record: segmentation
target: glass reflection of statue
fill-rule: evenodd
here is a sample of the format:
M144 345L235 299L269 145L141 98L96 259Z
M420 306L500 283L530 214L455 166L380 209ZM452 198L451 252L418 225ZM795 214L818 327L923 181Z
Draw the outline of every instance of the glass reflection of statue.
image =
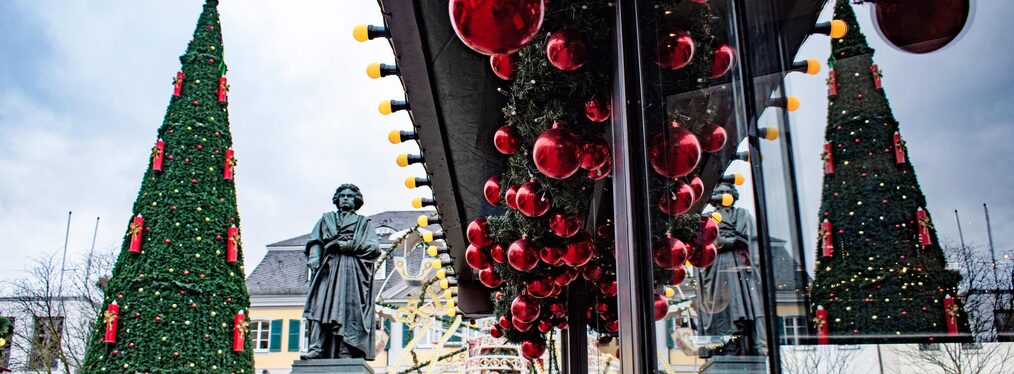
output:
M312 270L308 296L305 305L303 316L308 321L310 341L307 354L302 355L300 359L337 358L357 358L374 359L374 304L372 298L373 266L380 254L378 237L369 219L355 213L363 204L363 197L358 187L351 184L343 184L337 188L332 200L339 211L324 213L310 234L306 247L308 265Z
M766 345L763 322L762 300L759 296L759 272L757 268L757 254L754 242L755 231L753 216L746 209L735 207L735 201L739 200L738 192L733 184L723 182L714 189L713 195L731 194L734 199L734 204L727 207L718 207L716 211L722 215L719 237L715 242L718 247L718 255L712 266L700 270L700 301L701 327L705 335L726 336L734 336L732 340L713 353L720 355L766 355Z

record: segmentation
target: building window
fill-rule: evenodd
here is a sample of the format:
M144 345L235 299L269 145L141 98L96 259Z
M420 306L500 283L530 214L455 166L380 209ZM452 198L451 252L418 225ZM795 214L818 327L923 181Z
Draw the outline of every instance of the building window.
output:
M256 352L268 352L270 339L270 330L269 321L258 320L256 321L251 321L249 327L250 339L253 344L254 350Z
M375 232L381 240L383 240L387 239L390 235L395 233L397 231L392 228L386 226L382 226L377 228L376 228Z
M33 337L29 359L29 368L33 370L45 370L57 367L58 360L61 350L61 339L64 326L64 317L41 317L35 316L33 323Z
M429 329L424 332L416 346L420 348L432 348L438 343L445 332L442 323L434 322ZM461 346L462 338L462 332L459 328L450 338L446 343L444 347L457 347Z
M788 316L784 317L779 317L782 322L782 333L780 339L782 345L799 345L801 337L805 336L807 327L806 324L805 317L801 316Z

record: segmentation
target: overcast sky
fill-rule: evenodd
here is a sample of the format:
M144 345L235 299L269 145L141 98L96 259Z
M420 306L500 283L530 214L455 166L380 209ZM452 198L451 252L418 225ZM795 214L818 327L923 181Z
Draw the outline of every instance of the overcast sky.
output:
M0 0L0 160L0 263L0 279L14 276L32 257L61 250L68 209L74 212L69 245L72 256L89 248L96 217L102 217L96 246L118 249L156 134L171 93L171 79L192 32L203 1L90 1ZM375 109L378 101L403 95L396 79L369 80L364 67L372 61L391 62L391 51L385 42L356 43L350 36L353 24L382 22L375 1L275 1L224 1L220 6L230 84L230 119L239 163L236 180L248 271L264 256L264 245L305 233L324 210L329 210L332 191L340 182L356 182L367 193L363 213L408 209L410 198L429 191L407 191L401 181L422 169L401 169L393 164L396 153L415 151L414 145L393 146L385 140L388 130L409 127L407 115L380 116ZM974 23L963 38L946 50L923 56L904 54L883 44L869 22L868 10L859 9L859 18L885 76L885 86L940 234L957 238L953 209L961 210L966 239L985 243L982 203L989 203L997 247L1014 249L1014 200L1009 196L1012 184L1014 78L1011 73L1014 45L1001 36L1009 31L1004 22L1014 17L1014 2L1005 0L978 0ZM826 115L826 69L818 76L790 76L788 92L803 99L802 109L792 115L800 176L807 253L812 253L822 173L820 159ZM814 37L798 55L826 60L829 48L826 37Z

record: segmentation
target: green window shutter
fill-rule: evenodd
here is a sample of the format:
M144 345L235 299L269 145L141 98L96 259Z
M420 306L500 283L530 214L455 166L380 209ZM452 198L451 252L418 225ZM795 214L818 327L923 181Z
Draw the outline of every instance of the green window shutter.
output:
M448 341L448 343L460 343L462 340L460 333L462 333L462 329L459 329L456 334L451 336Z
M789 344L786 338L782 332L784 331L785 327L784 328L785 322L785 317L780 316L777 318L778 324L777 331L773 332L778 339L781 345L785 345Z
M391 335L393 335L392 326L391 320L387 319L383 319L383 321L384 331L387 332L388 336L387 344L384 348L385 351L389 351L391 347Z
M665 329L666 347L673 350L676 346L675 342L673 338L673 333L675 329L675 324L673 318L669 318L665 320Z
M409 324L402 323L402 348L406 347L411 340L412 336L412 332L408 325Z
M288 352L300 352L300 344L302 339L301 332L301 321L298 319L290 319L288 329Z
M282 324L283 320L279 319L280 320L272 320L270 323L269 352L281 352L282 328Z

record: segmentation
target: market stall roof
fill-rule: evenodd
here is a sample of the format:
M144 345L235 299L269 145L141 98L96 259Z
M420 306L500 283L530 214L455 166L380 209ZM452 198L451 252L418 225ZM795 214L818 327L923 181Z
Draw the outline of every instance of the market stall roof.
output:
M492 309L487 290L480 284L464 261L464 252L467 246L463 230L471 219L498 213L498 208L487 204L482 193L483 182L491 175L498 175L504 166L504 157L494 149L491 141L493 134L503 121L502 109L507 98L497 90L504 84L490 71L488 58L469 49L456 37L450 25L447 0L378 0L382 10L410 110L409 114L415 126L433 192L457 275L460 309L467 315L488 314ZM777 35L759 35L754 50L785 51L783 64L788 65L801 44L810 33L826 0L756 0L749 3L759 11L771 10L780 16L776 26L781 32ZM784 72L778 64L754 67L758 73L757 85L770 91L776 87ZM720 177L730 157L712 157L704 168L711 181L704 180L710 186ZM719 7L725 1L713 0Z

